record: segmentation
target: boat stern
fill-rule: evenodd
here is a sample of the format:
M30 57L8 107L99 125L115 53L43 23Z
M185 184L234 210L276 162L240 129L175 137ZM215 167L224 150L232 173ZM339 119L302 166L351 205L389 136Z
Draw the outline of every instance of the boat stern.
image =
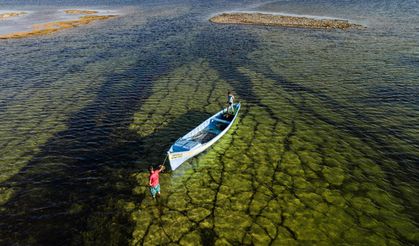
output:
M178 168L181 164L190 158L190 156L185 153L179 152L170 152L169 150L168 155L168 157L172 171L173 171Z

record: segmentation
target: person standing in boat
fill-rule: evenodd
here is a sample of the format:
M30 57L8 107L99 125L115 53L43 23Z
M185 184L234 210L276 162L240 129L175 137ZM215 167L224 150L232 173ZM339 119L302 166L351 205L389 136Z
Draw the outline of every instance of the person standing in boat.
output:
M233 104L234 106L234 101L235 97L234 96L231 92L232 91L228 91L227 100L228 105L227 109L227 113L228 113L232 112L230 113L234 114L234 109Z
M160 169L154 170L153 166L150 166L149 169L150 174L149 179L150 192L154 200L156 198L156 194L159 198L160 194L160 190L159 177L160 172L161 172L166 168L162 165L160 165L159 168Z

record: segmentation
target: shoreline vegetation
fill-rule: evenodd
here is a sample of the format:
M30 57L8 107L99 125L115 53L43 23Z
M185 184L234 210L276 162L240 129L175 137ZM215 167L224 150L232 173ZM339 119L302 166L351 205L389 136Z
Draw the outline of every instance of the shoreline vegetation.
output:
M90 24L90 23L98 21L103 21L108 19L117 17L119 15L91 15L99 12L95 11L85 10L65 10L64 12L68 14L85 14L89 16L81 16L78 20L59 21L51 22L40 24L36 24L32 25L32 30L28 31L10 33L8 34L4 34L0 35L0 39L14 39L25 38L35 36L47 35L61 30L68 29Z
M256 25L276 26L287 27L305 28L322 29L348 29L352 28L359 29L365 28L364 26L357 24L351 23L347 20L333 19L318 19L306 17L288 16L282 15L278 15L259 13L223 13L209 19L210 22L221 24L233 24Z
M16 17L27 14L27 12L9 12L5 13L0 13L0 20L8 19L9 18Z

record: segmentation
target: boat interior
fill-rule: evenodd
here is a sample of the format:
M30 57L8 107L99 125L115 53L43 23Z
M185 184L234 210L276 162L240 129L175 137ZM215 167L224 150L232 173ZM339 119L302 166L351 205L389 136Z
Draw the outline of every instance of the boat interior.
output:
M216 117L212 118L207 126L189 138L182 138L176 141L176 142L173 146L173 151L175 152L188 151L192 149L196 148L208 142L218 135L229 125L234 117L234 115L220 113Z

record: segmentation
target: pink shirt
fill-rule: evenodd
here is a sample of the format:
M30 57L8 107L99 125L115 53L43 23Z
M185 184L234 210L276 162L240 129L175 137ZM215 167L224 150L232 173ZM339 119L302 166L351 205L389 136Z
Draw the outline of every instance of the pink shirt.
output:
M160 170L154 170L150 175L149 180L149 184L153 187L157 186L159 183L159 176Z

